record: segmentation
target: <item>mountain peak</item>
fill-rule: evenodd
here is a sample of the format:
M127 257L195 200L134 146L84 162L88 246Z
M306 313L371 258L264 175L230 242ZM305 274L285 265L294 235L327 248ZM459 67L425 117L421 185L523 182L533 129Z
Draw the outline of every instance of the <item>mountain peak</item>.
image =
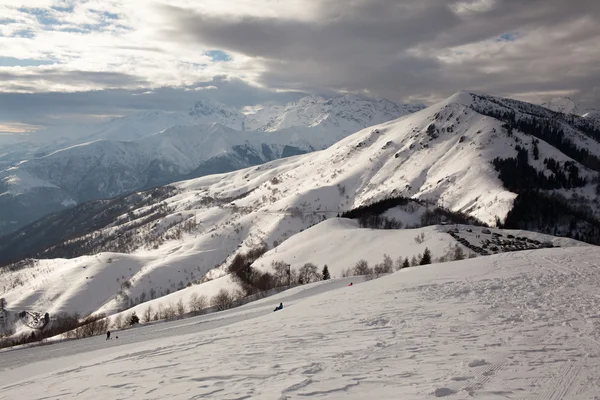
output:
M197 100L190 110L189 115L194 117L211 116L217 114L232 116L240 114L237 110L216 101L208 99L201 99Z

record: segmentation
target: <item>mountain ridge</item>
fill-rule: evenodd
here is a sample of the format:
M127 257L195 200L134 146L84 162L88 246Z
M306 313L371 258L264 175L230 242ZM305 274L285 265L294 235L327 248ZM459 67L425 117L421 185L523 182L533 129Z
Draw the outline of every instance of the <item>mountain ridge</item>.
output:
M49 211L57 211L84 201L107 198L180 180L216 173L226 172L289 156L326 148L343 137L375 122L382 122L402 116L411 111L422 107L418 105L401 107L387 101L374 101L353 96L344 96L338 104L335 100L312 97L278 108L278 114L255 112L252 116L256 125L252 131L246 130L247 116L235 109L210 100L199 100L185 113L151 112L112 120L95 132L79 137L83 142L57 149L48 147L29 160L22 161L0 171L0 233L9 232L44 215ZM39 205L42 191L48 203ZM126 141L114 139L124 132ZM287 121L275 125L274 118Z

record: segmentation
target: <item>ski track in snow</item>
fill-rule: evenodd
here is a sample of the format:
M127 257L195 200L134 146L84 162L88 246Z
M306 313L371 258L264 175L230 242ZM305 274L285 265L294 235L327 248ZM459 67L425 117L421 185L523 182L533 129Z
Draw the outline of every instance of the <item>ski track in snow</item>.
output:
M412 399L444 397L455 399L592 399L600 393L600 297L596 293L600 285L599 248L592 247L522 252L409 269L376 280L346 287L348 279L329 281L303 287L224 313L112 333L123 338L106 342L102 337L1 353L0 398L76 399L194 399L213 398L232 399L259 398L263 399L340 398ZM282 299L285 309L273 314L271 306Z

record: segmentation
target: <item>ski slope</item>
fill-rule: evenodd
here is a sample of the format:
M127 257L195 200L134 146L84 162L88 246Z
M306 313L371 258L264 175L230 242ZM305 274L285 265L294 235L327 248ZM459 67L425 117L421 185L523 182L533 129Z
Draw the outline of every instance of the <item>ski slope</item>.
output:
M330 398L416 399L446 397L453 399L591 399L600 393L600 300L596 289L600 285L599 248L590 246L502 254L488 257L406 269L391 275L349 287L346 280L335 280L308 285L223 313L115 332L119 338L107 342L101 337L0 353L0 398L48 398L211 399L255 398L268 399ZM273 314L272 308L282 300L285 308Z

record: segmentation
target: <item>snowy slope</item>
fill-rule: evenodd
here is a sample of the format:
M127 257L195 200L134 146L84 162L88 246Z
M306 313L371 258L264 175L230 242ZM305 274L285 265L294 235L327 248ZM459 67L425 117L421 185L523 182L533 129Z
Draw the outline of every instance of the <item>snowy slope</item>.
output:
M542 103L542 106L551 110L557 112L568 114L572 114L581 115L581 108L575 101L568 97L558 97L553 99L548 102Z
M343 282L332 281L306 286L307 295L288 299L285 294L227 312L113 333L114 340L107 342L101 337L1 353L0 398L39 398L53 397L86 399L109 398L258 398L271 399L316 397L362 399L480 398L591 399L600 392L600 341L598 322L600 272L596 264L600 251L594 247L585 252L559 249L504 254L487 258L408 269L394 275L349 287ZM274 314L271 307L282 300L285 308Z
M102 280L98 285L103 290L85 303L77 301L77 287L55 299L58 293L44 294L63 275L63 267L78 273L66 280L65 285L97 285L83 268L90 261L84 257L71 260L41 261L40 266L51 263L52 285L45 286L42 274L34 268L0 275L0 287L11 288L4 294L16 308L27 307L39 310L76 310L83 314L102 309L111 312L128 305L130 300L139 299L152 288L165 294L202 278L215 279L225 276L225 267L233 255L264 244L276 251L299 232L340 213L394 195L433 200L454 211L461 211L493 224L496 217L503 218L510 209L516 194L504 188L491 162L496 157L515 157L516 137L522 146L530 146L532 138L516 130L509 137L501 120L479 113L475 107L504 107L501 99L473 95L467 92L460 92L450 98L429 108L394 121L359 131L323 151L276 161L231 173L207 176L178 183L154 204L127 208L91 234L85 225L100 217L91 206L82 205L51 224L54 236L80 228L83 236L55 242L45 255L60 258L99 253L92 265L99 271L111 271L109 286ZM45 227L35 226L6 239L9 248L0 247L0 254L6 254ZM541 156L534 166L543 169L542 158L549 156L563 162L571 159L541 140L538 145ZM366 256L379 262L387 252L395 257L414 251L396 252L383 246ZM439 249L430 241L434 256L444 255L452 239L443 235ZM411 247L415 235L397 233L399 242ZM395 233L378 232L391 247ZM132 284L123 290L124 296L116 296L124 279ZM70 220L82 220L82 226L58 225ZM596 175L581 165L579 174L592 177ZM414 216L408 214L404 225L414 225ZM117 251L128 251L130 255L107 255ZM343 269L357 262L345 259ZM277 259L291 264L294 259ZM15 280L23 283L12 288ZM145 195L154 198L154 191Z
M327 148L332 144L364 127L391 120L424 107L419 105L397 105L388 101L363 99L351 95L327 100L310 96L295 103L263 110L249 116L235 109L210 100L197 101L188 112L170 113L160 111L136 114L95 125L56 128L30 135L33 143L13 144L0 151L0 195L4 195L3 208L0 212L0 234L7 231L3 226L13 229L35 220L51 211L63 210L65 206L92 199L100 199L192 177L235 170L279 158ZM40 204L40 187L56 188L42 207ZM25 174L32 177L26 181L14 178Z
M582 115L585 118L591 121L593 121L594 124L599 125L600 125L600 110L590 110L592 111L588 111Z
M298 270L306 263L319 264L320 270L326 263L332 277L341 277L344 271L354 266L359 259L365 260L372 266L383 261L383 255L387 253L394 261L421 257L426 248L430 249L433 259L452 254L457 245L463 249L465 256L476 256L474 252L457 241L447 233L450 229L458 230L459 237L465 238L472 245L481 247L484 240L491 238L491 234L481 234L484 228L464 226L431 226L417 229L379 230L360 228L355 220L332 218L293 236L258 259L252 266L262 269L268 269L272 262L281 261L289 263L292 269ZM559 247L586 246L582 243L566 238L559 238L531 232L492 229L490 232L504 235L522 236L542 242L548 241ZM423 240L416 240L423 234Z

